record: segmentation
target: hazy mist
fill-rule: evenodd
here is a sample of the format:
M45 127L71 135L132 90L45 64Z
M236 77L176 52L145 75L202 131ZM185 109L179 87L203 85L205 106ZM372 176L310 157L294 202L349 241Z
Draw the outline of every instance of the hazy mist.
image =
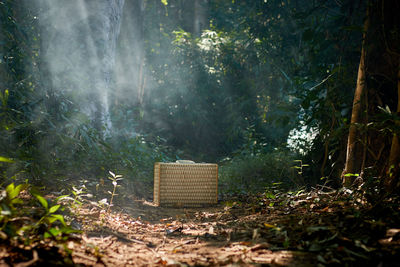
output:
M109 98L114 86L112 82L115 68L115 58L117 41L120 30L124 0L112 0L86 1L82 0L62 1L41 0L37 2L43 10L41 21L42 59L47 66L48 74L46 78L54 90L61 90L70 96L87 116L98 124L106 126L106 132L109 132L112 126L109 114Z

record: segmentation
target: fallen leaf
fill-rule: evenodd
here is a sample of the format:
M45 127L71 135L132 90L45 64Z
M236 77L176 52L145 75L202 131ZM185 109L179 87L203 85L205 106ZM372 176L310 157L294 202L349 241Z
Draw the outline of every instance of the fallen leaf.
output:
M276 226L266 223L264 223L264 226L267 228L275 228Z
M394 229L388 229L386 233L386 236L389 237L394 237L400 235L400 229L396 229L392 228Z
M331 208L328 206L320 210L320 212L332 212L332 208Z
M214 235L214 227L212 226L211 225L208 232L210 235Z
M265 249L266 249L270 248L270 244L266 243L260 243L262 244L258 244L254 246L249 250L254 251Z

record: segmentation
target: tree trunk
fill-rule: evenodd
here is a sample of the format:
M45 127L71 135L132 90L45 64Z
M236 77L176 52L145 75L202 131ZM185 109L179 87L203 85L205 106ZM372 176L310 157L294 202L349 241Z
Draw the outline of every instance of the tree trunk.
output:
M55 90L60 90L72 96L74 101L89 117L99 131L106 129L104 133L108 133L112 127L109 114L109 96L114 67L116 44L120 27L124 0L73 0L65 1L39 0L40 6L43 10L41 19L41 24L47 34L41 37L43 41L42 47L47 47L42 52L42 59L46 61L51 82Z
M199 37L201 34L202 30L206 28L208 26L207 23L206 7L207 1L205 0L195 0L194 5L194 15L193 28L193 32L194 36Z
M397 12L400 7L400 2L396 0L370 0L367 4L367 16L365 21L361 56L353 105L351 121L348 138L346 162L342 177L344 186L351 186L356 178L351 174L360 173L370 177L379 177L385 186L386 191L392 191L398 187L400 154L399 126L400 122L395 118L395 125L391 125L393 118L387 110L396 110L400 114L400 88L399 79L400 53L399 49L400 45L399 33L400 17ZM389 136L390 131L394 134Z
M123 21L121 27L121 33L118 42L118 46L116 66L116 76L117 88L116 101L119 102L127 101L131 102L136 102L140 105L142 104L145 88L145 80L146 75L145 62L144 31L143 15L145 4L143 0L137 0L135 1L126 1L123 14Z
M399 137L397 133L394 132L392 140L390 153L389 157L387 173L386 172L385 186L387 191L390 192L397 188L397 184L399 181L400 159L400 148ZM397 115L400 116L400 68L399 66L397 85ZM397 126L400 126L400 122L398 120L395 122Z
M342 174L343 184L344 186L348 186L352 185L356 177L356 175L361 173L362 160L361 160L363 152L363 145L360 141L361 136L357 125L363 123L363 113L365 109L365 102L363 97L366 92L366 84L365 79L366 79L367 37L367 32L369 28L369 13L367 8L367 14L364 26L363 40L362 45L360 61L358 70L358 74L355 92L353 101L353 105L350 125L348 137L347 149L345 167Z

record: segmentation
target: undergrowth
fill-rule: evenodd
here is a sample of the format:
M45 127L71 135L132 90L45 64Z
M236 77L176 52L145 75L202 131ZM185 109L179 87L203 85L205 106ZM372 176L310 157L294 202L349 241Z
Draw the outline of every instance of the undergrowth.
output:
M61 196L53 200L47 199L41 195L38 189L27 183L16 185L12 183L0 190L0 235L1 239L16 243L27 245L33 244L41 240L52 239L60 241L68 239L68 235L77 231L71 228L65 221L63 213L66 208L57 202L67 196Z
M221 193L229 195L241 194L245 195L251 192L255 193L262 192L269 186L273 184L279 183L282 188L299 188L304 185L303 178L296 168L297 165L295 156L287 151L272 151L274 152L262 153L258 155L246 154L229 159L221 163L219 175L219 188Z
M116 190L118 186L118 181L122 180L121 176L109 171L110 176L108 178L112 183L112 189L107 191L109 195L109 202L106 198L95 202L88 200L93 197L84 184L79 187L72 186L71 194L61 195L57 197L52 195L44 196L39 188L33 186L27 182L20 184L11 183L0 189L0 239L14 244L23 244L23 246L32 246L43 240L67 241L72 233L79 233L80 231L71 227L71 219L73 216L86 201L93 203L107 213L109 213L113 204L114 198L118 195Z

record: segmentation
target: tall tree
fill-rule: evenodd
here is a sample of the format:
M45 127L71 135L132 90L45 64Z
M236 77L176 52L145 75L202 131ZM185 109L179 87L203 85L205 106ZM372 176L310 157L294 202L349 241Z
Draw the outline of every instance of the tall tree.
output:
M362 179L365 172L374 170L374 176L381 177L381 181L387 185L387 190L393 190L397 185L399 174L399 158L398 153L399 149L398 140L399 129L398 128L399 118L395 111L399 112L398 95L398 78L400 59L400 19L397 13L400 7L400 2L393 0L372 0L368 2L363 42L356 88L354 98L351 123L348 138L346 164L343 173L343 184L347 186L352 185L358 173Z
M363 162L362 158L364 146L362 142L363 135L357 125L363 124L365 117L365 112L366 103L365 99L366 95L366 76L367 46L367 33L369 29L369 7L368 7L363 31L363 37L360 60L358 71L356 86L353 102L352 112L348 137L345 167L343 171L343 181L344 185L348 186L352 184L356 175L355 173L360 171L362 168Z
M400 150L399 131L393 133L393 136L391 146L388 163L388 167L386 172L385 185L387 191L391 191L395 188L400 186L395 184L399 182L400 166ZM396 113L398 117L395 123L396 129L398 130L400 126L400 69L400 64L397 78L397 109Z
M109 98L114 66L117 39L119 35L124 0L110 0L92 1L88 0L58 1L39 0L39 4L43 11L40 21L46 35L41 36L43 45L42 58L47 64L52 86L58 90L63 90L74 96L73 100L79 103L83 110L90 118L98 130L102 130L104 124L107 131L112 127L109 115Z
M117 92L116 99L122 101L128 98L130 102L137 102L142 103L145 86L145 73L144 69L145 65L144 50L144 29L143 20L145 4L145 1L140 0L138 1L127 1L124 6L120 37L119 36L117 51L116 72Z

